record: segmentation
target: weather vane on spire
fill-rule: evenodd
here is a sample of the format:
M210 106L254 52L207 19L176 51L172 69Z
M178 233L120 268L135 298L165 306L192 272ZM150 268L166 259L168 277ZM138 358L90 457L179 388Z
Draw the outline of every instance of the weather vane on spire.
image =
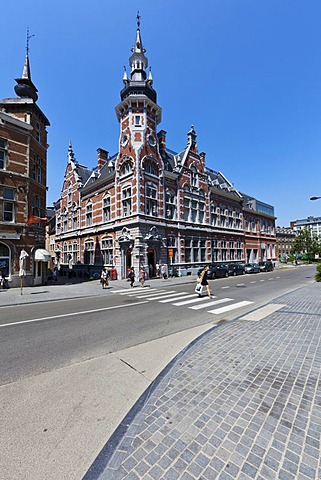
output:
M29 35L29 27L27 27L27 47L26 45L27 57L29 53L29 42L31 38L35 36L33 33L33 35Z
M138 10L136 18L137 20L137 27L140 28L140 19L141 17Z

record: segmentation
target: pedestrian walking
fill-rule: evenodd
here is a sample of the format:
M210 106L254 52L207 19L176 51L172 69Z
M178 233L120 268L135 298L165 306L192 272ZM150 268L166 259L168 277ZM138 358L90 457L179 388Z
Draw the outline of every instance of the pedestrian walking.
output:
M144 268L143 265L140 269L139 276L139 280L142 288L143 286L144 288L145 277L145 273L146 273Z
M201 294L204 286L206 287L209 298L214 298L211 294L210 286L209 285L207 279L207 272L209 269L209 268L207 265L201 272L198 279L197 285L195 289L196 293L198 293L199 297L203 296ZM198 285L199 285L203 288L198 289Z
M100 278L101 284L103 289L105 289L109 284L109 273L106 268L107 267L103 267Z
M135 276L134 267L131 267L129 272L128 277L130 281L130 287L134 288Z

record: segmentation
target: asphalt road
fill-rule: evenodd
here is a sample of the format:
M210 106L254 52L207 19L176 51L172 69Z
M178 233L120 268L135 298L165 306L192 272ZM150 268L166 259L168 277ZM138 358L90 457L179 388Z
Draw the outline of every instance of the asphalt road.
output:
M210 281L215 299L199 298L194 293L195 282L180 284L174 281L151 283L151 289L113 287L94 296L25 304L8 307L0 306L0 390L2 414L0 418L0 477L7 479L55 480L60 479L77 480L83 476L129 410L166 365L188 344L217 323L241 316L249 311L254 310L280 295L314 281L315 267L300 267L259 274ZM177 299L189 295L187 299Z
M208 308L191 309L188 304L179 306L174 305L174 300L167 303L160 303L161 299L176 293L193 294L194 284L167 286L157 289L152 300L143 296L150 292L137 287L132 290L131 295L119 295L113 290L106 290L106 296L88 297L1 308L0 313L0 386L25 378L121 350L200 325L234 318L282 294L304 285L314 280L314 266L294 269L276 270L272 272L234 277L210 281L211 289L217 300L228 298L234 303L245 301L251 303L241 308L215 315L208 313Z

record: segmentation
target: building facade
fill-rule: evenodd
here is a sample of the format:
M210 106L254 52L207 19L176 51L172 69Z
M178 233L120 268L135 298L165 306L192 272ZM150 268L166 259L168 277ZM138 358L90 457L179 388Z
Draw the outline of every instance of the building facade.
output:
M153 79L143 45L138 21L135 41L129 61L131 71L129 76L124 72L120 103L115 110L120 125L119 150L113 157L101 147L97 151L97 166L93 170L77 163L71 143L68 149L68 157L60 199L55 203L56 217L56 233L55 242L56 262L73 268L92 270L103 265L116 269L119 277L125 278L129 269L133 265L137 273L142 265L150 276L156 275L156 265L163 264L169 270L175 268L183 274L194 266L215 262L237 262L277 259L274 208L239 192L222 173L206 168L206 154L198 149L196 132L193 125L187 134L187 146L180 152L175 152L168 148L166 141L166 131L157 129L163 112L157 102L157 94L153 87Z
M279 260L286 263L288 259L291 254L293 243L296 236L296 232L290 227L276 227L276 238L279 257Z
M21 78L16 79L15 91L18 97L0 100L0 269L5 276L10 287L20 285L22 275L24 285L35 285L44 283L46 277L47 253L44 249L44 226L46 207L47 164L47 128L50 123L36 103L38 97L36 88L31 79L28 50ZM25 257L23 264L19 261L23 250Z
M308 216L307 218L293 221L290 224L294 231L299 232L300 230L307 229L311 231L312 236L316 237L320 239L321 239L321 217Z

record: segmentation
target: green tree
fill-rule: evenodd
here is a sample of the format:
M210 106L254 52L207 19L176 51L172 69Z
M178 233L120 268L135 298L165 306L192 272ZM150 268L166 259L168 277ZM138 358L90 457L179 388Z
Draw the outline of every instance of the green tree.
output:
M312 232L307 228L300 230L293 243L291 252L296 255L303 255L310 261L315 259L315 255L320 252L320 242L317 237L312 235Z

